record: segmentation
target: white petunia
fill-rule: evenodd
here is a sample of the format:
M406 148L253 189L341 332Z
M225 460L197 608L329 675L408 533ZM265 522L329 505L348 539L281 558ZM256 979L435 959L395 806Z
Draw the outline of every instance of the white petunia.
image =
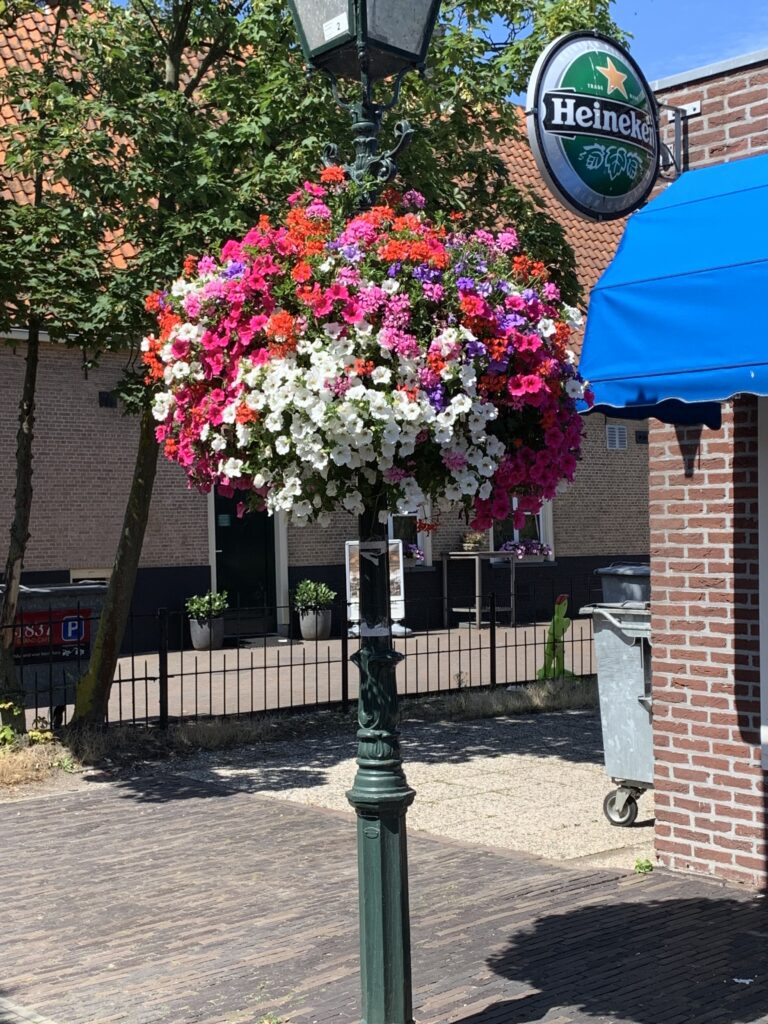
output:
M230 479L240 477L242 474L242 468L244 464L243 460L232 457L225 462L221 462L219 465L219 472Z

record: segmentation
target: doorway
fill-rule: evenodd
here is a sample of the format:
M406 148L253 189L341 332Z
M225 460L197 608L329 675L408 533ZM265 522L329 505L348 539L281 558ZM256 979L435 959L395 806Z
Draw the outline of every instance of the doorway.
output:
M216 579L217 590L228 592L230 608L228 616L233 627L236 619L240 619L241 628L253 632L273 632L276 628L276 589L274 519L265 513L249 512L238 519L236 509L239 498L226 498L216 493L214 500Z

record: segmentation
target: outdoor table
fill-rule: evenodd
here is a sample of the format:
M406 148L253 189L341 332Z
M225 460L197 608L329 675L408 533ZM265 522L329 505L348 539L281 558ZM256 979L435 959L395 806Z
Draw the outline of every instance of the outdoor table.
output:
M511 625L515 620L515 564L519 557L514 552L496 551L462 551L449 551L443 555L442 563L443 569L443 625L445 629L449 629L449 614L450 610L474 612L475 627L479 629L482 623L482 561L490 559L505 560L510 562L510 603ZM462 609L450 609L448 593L448 568L450 560L474 560L475 588L475 597L474 608Z

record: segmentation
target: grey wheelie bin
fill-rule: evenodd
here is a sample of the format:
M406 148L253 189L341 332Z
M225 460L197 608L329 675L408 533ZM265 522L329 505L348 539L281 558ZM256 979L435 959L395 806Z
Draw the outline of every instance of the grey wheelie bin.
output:
M650 607L647 601L625 601L620 603L600 603L591 605L581 611L592 615L597 667L599 700L606 772L617 787L605 797L603 810L610 823L619 826L631 826L637 818L639 797L653 786Z

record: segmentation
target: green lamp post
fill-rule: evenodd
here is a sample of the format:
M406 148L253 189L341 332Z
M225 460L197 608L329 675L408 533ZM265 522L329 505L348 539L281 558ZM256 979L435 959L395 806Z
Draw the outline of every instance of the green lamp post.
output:
M348 797L357 814L362 1003L364 1024L412 1024L412 1006L406 829L405 814L415 795L407 783L402 765L397 724L396 667L402 656L392 647L386 507L383 500L373 503L359 519L360 611L361 648L353 658L361 673L358 707L358 771ZM383 114L395 106L404 74L413 70L422 71L441 0L288 0L308 65L328 75L336 101L351 114L355 162L343 166L350 178L362 186L360 204L364 207L373 203L378 188L396 175L395 157L410 142L413 132L406 120L395 125L396 146L387 153L379 153L378 140ZM390 100L386 104L375 103L372 95L375 82L395 76ZM360 84L360 99L352 101L340 96L338 78L352 79ZM326 164L338 164L338 147L329 144L323 153Z

